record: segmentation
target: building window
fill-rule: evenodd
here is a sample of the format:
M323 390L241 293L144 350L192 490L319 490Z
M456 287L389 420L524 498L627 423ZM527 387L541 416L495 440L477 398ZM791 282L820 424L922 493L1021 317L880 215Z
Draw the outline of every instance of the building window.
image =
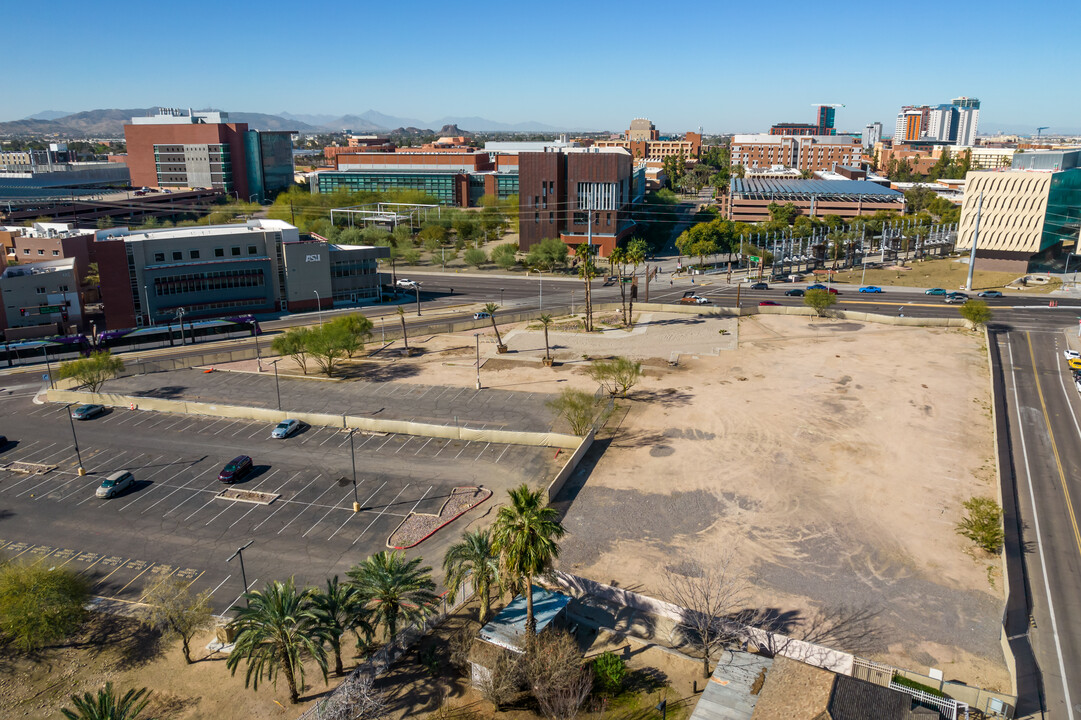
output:
M180 251L173 251L172 256L173 261L178 261L182 260L182 252Z
M30 249L28 248L27 248L23 250L25 256L26 255L30 255L31 253Z
M59 250L53 250L52 253L53 256L59 256L60 254Z
M157 262L163 262L165 261L165 257L164 253L155 253L154 256L154 261Z
M248 248L248 254L251 255L256 255L258 251L257 246L253 245L249 245Z
M58 291L64 293L68 292L68 286L66 285L61 285L58 287Z
M214 253L215 253L215 257L224 257L224 249L222 248L215 248Z
M36 287L35 290L36 294L45 294L46 292L46 288L44 287Z
M43 249L38 249L38 255L43 255L45 254Z
M234 256L238 256L241 254L239 246L235 246L231 248L231 255Z

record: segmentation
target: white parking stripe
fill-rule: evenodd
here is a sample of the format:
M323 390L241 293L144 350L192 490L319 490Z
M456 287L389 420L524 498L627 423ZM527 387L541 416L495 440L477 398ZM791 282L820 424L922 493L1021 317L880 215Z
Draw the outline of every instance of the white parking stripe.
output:
M294 521L299 518L308 507L313 504L334 487L334 483L332 483L310 503L305 503L305 507L291 520L275 534L280 534Z
M137 494L127 503L120 508L120 510L125 510L136 502L147 497L151 491L157 487L171 487L170 483L183 473L190 470L190 463L184 463L170 476L164 482L155 482ZM148 481L158 473L156 473L141 479ZM159 472L170 466L164 466Z
M262 521L257 525L252 528L252 532L260 527L280 511L287 504L281 503L277 509L276 509ZM297 493L294 496L298 495L319 478L322 474L318 474L310 481ZM298 471L294 477L300 474Z
M215 466L212 465L205 470L194 477L187 483L173 490L169 493L156 501L142 511L141 514L145 513L164 500L170 497L181 490L188 488L208 472L212 471ZM163 518L184 503L182 502L163 514ZM194 470L194 466L190 469Z
M423 500L427 495L435 486L430 486L425 492L422 496L414 505L406 516L415 512L416 508Z
M363 507L367 506L367 503L388 483L385 481L360 505ZM351 513L349 517L335 531L328 539L328 541L334 537L357 513Z
M324 440L320 443L320 447L324 445L327 442L335 437L336 433L335 434L331 434Z
M474 462L479 461L480 457L481 457L485 450L487 450L491 443L489 441L481 450L478 454L474 461Z
M383 447L392 440L395 436L394 434L388 434L386 440L377 448L377 452L382 450Z
M495 462L498 464L499 462L509 449L511 445L507 445L499 456Z
M385 505L384 507L361 533L351 544L351 546L360 540L363 536L378 520L386 511L386 509L396 501L399 496L403 493L405 489L409 487L409 483L407 483L391 501L391 502Z
M419 454L431 441L433 438L430 437L414 454L415 456Z
M233 602L229 604L228 608L230 609L235 606L239 606L238 605L240 601L243 597L244 593L240 594ZM248 588L244 588L246 593L250 588L255 586L258 581L258 577L249 584Z
M329 514L335 510L348 510L352 512L351 508L348 506L340 506L336 503L334 506L327 510L327 512L314 523L301 537L305 537L321 523ZM352 492L351 488L342 499L343 501L348 499Z
M412 439L412 436L408 436L406 440L395 452L395 454L396 454L406 447Z

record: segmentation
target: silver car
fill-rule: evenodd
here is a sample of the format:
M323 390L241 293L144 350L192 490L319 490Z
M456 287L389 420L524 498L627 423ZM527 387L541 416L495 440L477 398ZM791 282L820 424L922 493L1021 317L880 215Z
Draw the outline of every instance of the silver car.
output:
M118 471L109 475L96 490L96 497L101 498L111 498L123 492L134 484L134 478L131 472L127 471Z
M272 438L277 439L283 439L288 437L300 428L300 422L294 419L286 419L279 423L272 432Z

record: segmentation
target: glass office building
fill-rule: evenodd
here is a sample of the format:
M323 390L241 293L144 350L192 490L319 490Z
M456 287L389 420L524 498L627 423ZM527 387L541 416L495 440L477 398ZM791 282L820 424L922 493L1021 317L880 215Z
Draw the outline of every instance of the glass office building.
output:
M485 195L490 184L487 178L494 177L495 194L502 200L518 193L518 173L494 173L488 172L468 173L429 171L347 171L325 171L315 174L311 188L313 193L330 193L340 190L355 192L384 192L398 190L417 190L425 193L443 205L457 206L463 204L459 192L467 193L465 205L472 207L477 205L480 198Z
M294 177L292 132L273 132L249 130L244 133L247 166L246 168L250 200L262 203L273 198L279 192L292 186Z

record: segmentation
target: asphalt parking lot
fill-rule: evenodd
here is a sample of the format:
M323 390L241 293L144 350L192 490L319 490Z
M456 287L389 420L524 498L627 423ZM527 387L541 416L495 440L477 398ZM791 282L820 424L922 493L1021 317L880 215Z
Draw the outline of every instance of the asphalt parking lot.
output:
M553 397L547 394L444 386L420 385L411 383L354 381L346 382L296 378L280 375L281 408L287 411L319 412L443 424L459 423L476 428L545 432L551 429L555 416L545 403ZM180 399L267 408L277 408L277 395L273 373L227 372L206 373L197 368L118 378L105 384L105 392L171 399Z
M195 588L213 590L213 606L220 612L234 604L243 586L238 561L224 562L239 545L255 540L244 554L248 587L294 575L299 583L320 583L385 547L388 536L410 512L437 513L456 485L485 485L496 495L411 551L438 569L443 551L469 523L488 514L508 488L522 482L541 483L553 465L549 449L387 434L355 434L357 485L354 493L349 435L336 429L307 427L286 440L270 439L272 424L118 409L92 420L75 423L80 453L75 451L67 410L61 405L35 405L25 398L8 400L0 410L0 431L14 441L0 455L0 467L19 462L56 466L42 475L0 470L0 554L79 568L95 580L95 595L124 602L137 602L154 583L173 575L191 579ZM242 452L253 457L255 471L232 487L280 495L268 506L217 497L226 486L216 478L224 463ZM101 500L93 494L105 475L120 469L133 471L136 485L113 499ZM76 474L80 455L88 476ZM352 511L355 496L363 511Z

